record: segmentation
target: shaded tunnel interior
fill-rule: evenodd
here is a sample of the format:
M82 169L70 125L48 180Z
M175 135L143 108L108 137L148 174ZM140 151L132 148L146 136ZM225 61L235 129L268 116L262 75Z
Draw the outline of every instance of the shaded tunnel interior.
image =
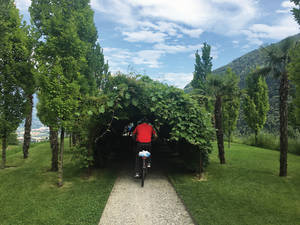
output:
M170 135L171 127L165 123L159 126L155 123L157 119L152 113L146 114L135 109L126 119L113 120L110 131L95 143L93 149L94 165L96 168L109 167L115 163L122 165L131 167L134 172L134 166L136 142L133 140L132 136L128 135L127 126L131 123L135 124L132 131L143 117L147 117L150 123L157 132L158 138L152 141L152 161L153 167L164 169L170 169L176 161L177 166L182 166L187 170L191 172L197 171L197 166L194 161L195 158L199 158L199 151L195 151L195 147L182 140L177 142L170 140Z

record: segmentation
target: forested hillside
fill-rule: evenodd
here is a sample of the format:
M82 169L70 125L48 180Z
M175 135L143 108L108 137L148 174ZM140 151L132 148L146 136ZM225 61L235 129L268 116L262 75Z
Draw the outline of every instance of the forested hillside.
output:
M213 73L220 74L224 74L227 68L227 67L231 67L233 71L234 72L238 75L239 75L241 79L240 82L240 87L243 88L244 86L244 80L246 75L253 69L257 66L263 66L265 63L266 59L266 55L262 49L256 49L234 60L228 64L213 71ZM296 40L300 40L300 34L287 38L292 38ZM270 85L269 88L270 90L272 86L272 82L269 78L268 85ZM287 39L283 40L273 45L279 45ZM267 50L270 46L270 44L269 46L264 46Z
M215 74L225 74L227 68L230 67L234 73L236 73L240 77L240 81L239 85L242 90L245 86L245 78L251 71L257 67L262 67L265 65L267 57L266 50L268 50L271 45L267 45L269 46L264 46L265 50L261 48L252 51L234 60L228 64L221 67L211 72ZM279 106L279 96L278 92L279 86L279 80L275 80L273 76L268 76L266 80L268 85L269 90L270 112L269 110L267 121L265 125L265 129L271 132L278 132L279 126L279 114L278 110ZM241 118L239 119L238 126L239 131L243 133L245 132L246 126L242 119L243 115L240 115ZM184 88L185 92L190 92L192 88L190 83ZM300 34L289 37L295 40L300 40ZM291 115L289 119L291 125L293 125L294 115ZM277 43L271 44L276 46L280 45L288 38ZM292 103L289 108L289 111L295 111ZM289 94L293 95L293 87Z

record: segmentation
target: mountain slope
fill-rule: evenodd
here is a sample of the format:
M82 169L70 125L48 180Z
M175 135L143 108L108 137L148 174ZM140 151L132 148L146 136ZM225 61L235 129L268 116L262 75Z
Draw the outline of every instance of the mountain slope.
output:
M225 73L227 68L230 67L241 79L240 83L240 87L243 88L244 86L244 82L245 78L249 72L253 69L254 69L258 66L263 66L266 62L266 56L263 51L259 48L259 49L254 50L234 60L226 65L214 70L212 74L223 74ZM291 38L294 40L300 40L300 32L299 34L286 38L274 44L275 45L279 45L283 43L286 39ZM187 92L192 89L191 88L191 84L190 83L183 89ZM271 46L269 45L264 47L266 48L267 49Z
M243 88L244 86L244 81L246 76L250 73L252 69L254 69L258 66L262 67L261 66L265 65L267 57L264 51L260 49L256 49L234 60L228 64L217 69L212 72L215 74L221 74L225 73L227 68L231 67L233 71L234 72L241 77L240 87ZM272 44L273 45L277 46L282 44L286 39L291 38L296 41L296 40L300 40L300 34L298 34L284 39L279 42ZM266 49L270 48L271 44L267 46L265 46Z
M245 78L251 71L257 67L263 67L266 63L267 57L264 51L260 48L248 53L234 60L228 64L217 69L213 71L213 74L224 74L229 66L240 78L240 83L239 85L242 90L245 86ZM279 114L278 110L279 106L279 98L278 93L279 85L279 81L270 76L266 79L268 86L269 90L269 94L270 110L268 114L268 118L266 123L265 128L266 129L273 132L278 131L279 119ZM278 46L282 44L286 39L291 38L296 41L300 39L300 34L295 35L282 40L272 45ZM184 89L185 92L190 92L192 89L191 84L188 84ZM241 125L242 121L240 117L239 124L239 130L241 131L245 125ZM271 44L265 47L266 49L270 48Z

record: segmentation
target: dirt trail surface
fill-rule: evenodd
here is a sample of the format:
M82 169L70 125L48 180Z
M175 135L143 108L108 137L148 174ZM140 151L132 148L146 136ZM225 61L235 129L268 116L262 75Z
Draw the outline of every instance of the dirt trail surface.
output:
M190 216L168 180L160 171L150 171L145 181L145 185L142 189L141 186L140 179L134 179L132 176L132 171L128 169L121 171L112 191L100 220L99 225L177 225L190 225L194 224Z

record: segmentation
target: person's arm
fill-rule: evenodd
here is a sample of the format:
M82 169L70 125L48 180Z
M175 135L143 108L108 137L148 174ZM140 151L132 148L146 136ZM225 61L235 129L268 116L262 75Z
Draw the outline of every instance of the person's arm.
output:
M157 134L154 128L152 126L152 135L155 140L157 138Z
M132 137L135 142L136 140L136 138L137 128L135 128L132 134Z

